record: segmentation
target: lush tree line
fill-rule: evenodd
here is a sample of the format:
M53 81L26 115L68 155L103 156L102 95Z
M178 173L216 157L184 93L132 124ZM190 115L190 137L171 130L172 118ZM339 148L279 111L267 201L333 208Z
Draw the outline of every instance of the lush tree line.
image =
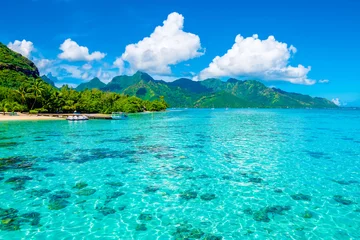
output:
M28 111L32 113L41 112L50 112L55 113L60 112L67 113L71 113L75 111L90 113L100 113L123 112L132 113L146 111L158 111L165 110L168 106L161 96L159 100L151 101L143 100L137 97L114 93L112 92L104 92L98 89L86 90L80 92L68 87L66 85L59 89L57 89L46 83L41 78L25 81L16 89L0 86L0 111L7 112L19 111L21 112Z

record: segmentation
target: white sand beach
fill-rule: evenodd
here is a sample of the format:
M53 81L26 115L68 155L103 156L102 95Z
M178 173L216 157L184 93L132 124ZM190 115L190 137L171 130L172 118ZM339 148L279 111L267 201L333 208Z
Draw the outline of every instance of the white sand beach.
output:
M41 116L27 114L17 113L17 116L10 116L9 113L5 114L5 116L2 112L0 115L0 121L23 121L40 120L65 120L62 118L57 117Z

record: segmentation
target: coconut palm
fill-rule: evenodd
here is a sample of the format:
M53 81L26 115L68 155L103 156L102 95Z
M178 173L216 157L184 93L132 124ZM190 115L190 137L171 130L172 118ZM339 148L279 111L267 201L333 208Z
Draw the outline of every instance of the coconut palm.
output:
M43 91L45 91L45 87L44 82L40 79L36 79L36 80L32 82L28 89L28 92L30 92L34 98L34 101L32 105L31 110L34 108L36 102L42 95Z
M26 101L27 96L28 94L26 90L26 87L22 85L22 86L19 87L19 89L15 90L15 92L19 97L22 104L23 104L23 106Z
M0 102L0 110L4 111L3 112L3 115L5 115L8 110L8 102L5 98L4 100Z

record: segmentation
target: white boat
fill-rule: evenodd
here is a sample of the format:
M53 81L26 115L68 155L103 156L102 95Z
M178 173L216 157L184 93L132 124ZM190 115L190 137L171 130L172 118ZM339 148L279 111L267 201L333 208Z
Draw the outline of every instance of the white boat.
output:
M66 119L66 120L71 121L84 121L89 120L87 116L80 115L78 116L68 116Z
M121 112L114 112L111 114L111 118L114 120L123 120L127 119L127 115L125 113Z

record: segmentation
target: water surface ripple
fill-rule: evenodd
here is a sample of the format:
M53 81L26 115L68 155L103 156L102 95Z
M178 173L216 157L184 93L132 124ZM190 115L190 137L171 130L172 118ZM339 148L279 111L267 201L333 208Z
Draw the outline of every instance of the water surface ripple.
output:
M213 239L360 239L360 110L275 110L237 109L189 110L133 115L126 121L91 120L87 122L45 121L33 122L0 122L0 239Z

